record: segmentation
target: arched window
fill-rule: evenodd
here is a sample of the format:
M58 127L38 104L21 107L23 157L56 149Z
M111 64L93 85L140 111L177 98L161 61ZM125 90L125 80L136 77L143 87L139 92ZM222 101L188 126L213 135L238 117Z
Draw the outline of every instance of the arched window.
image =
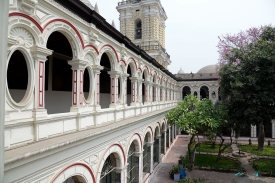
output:
M138 19L137 21L136 19L135 26L135 39L142 39L142 23L140 19Z

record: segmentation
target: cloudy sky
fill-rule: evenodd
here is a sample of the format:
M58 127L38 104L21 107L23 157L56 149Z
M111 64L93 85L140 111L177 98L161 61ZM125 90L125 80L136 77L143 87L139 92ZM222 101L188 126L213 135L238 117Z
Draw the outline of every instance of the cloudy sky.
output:
M161 0L163 6L167 14L168 18L166 22L166 48L171 57L172 62L168 69L173 73L177 73L181 66L185 73L196 72L202 67L207 65L216 64L218 59L218 55L216 46L218 42L218 36L229 33L233 34L237 33L241 30L245 30L251 27L256 27L263 25L271 24L275 27L275 0ZM119 15L116 9L118 0L90 0L93 6L97 2L100 14L110 23L114 20L118 30L119 28Z

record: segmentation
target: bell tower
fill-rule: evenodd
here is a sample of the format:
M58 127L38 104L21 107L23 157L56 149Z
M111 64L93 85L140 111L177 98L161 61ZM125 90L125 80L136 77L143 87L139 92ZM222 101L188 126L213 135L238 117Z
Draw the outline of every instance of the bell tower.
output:
M120 32L128 37L131 41L144 50L151 56L154 58L162 65L166 68L171 63L170 56L166 51L165 46L165 21L167 20L167 16L165 11L161 4L160 0L123 0L118 3L117 10L120 14L119 21L120 19Z

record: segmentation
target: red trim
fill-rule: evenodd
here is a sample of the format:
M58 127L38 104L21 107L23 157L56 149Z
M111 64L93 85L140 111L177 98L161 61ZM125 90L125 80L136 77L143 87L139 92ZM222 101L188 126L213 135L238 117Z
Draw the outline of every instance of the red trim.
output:
M122 146L119 144L115 144L111 145L108 149L109 149L113 146L119 146L119 147L121 150L123 154L124 161L124 165L126 165L126 158L125 153ZM106 152L105 153L106 155Z
M18 12L13 12L9 14L9 17L16 16L20 16L25 18L33 22L37 27L40 31L41 32L43 32L43 29L38 22L28 15Z
M120 60L119 64L120 62L124 63L125 66L127 66L126 61L124 60Z
M142 140L140 134L136 133L135 133L130 137L130 141L131 139L134 135L137 135L139 137L140 141L141 145L140 143L140 150L142 150ZM133 141L132 140L132 142L133 142ZM130 143L130 145L131 145L131 144Z
M92 48L96 51L97 55L99 55L99 51L98 50L94 45L90 44L87 45L83 48L86 49L87 47L91 47Z
M142 74L142 72L141 68L138 68L138 69Z
M77 105L78 101L77 100L77 70L73 70L73 89L72 93L73 97L72 96L73 102L72 100L73 105Z
M74 163L63 169L57 174L51 182L52 183L60 176L63 172L71 167L78 165L84 166L89 172L91 174L93 181L93 183L96 183L96 180L91 168L86 164L85 163L77 162L75 163Z
M39 74L38 72L39 76L38 74L38 89L39 87L38 94L38 103L40 108L43 108L44 106L44 62L41 62L41 60L38 64L39 69L38 67ZM41 99L41 103L40 101Z
M83 70L80 70L80 91L79 95L80 99L79 97L80 105L84 104L83 103L83 99L84 97L83 90L83 76L84 78L83 74Z
M119 64L119 60L118 55L115 49L112 45L108 44L105 45L100 48L100 52L104 47L110 47L112 49L116 56L117 61Z
M136 67L136 70L138 70L137 64L135 60L133 57L130 57L127 62L128 63L128 66L131 62L129 62L129 60L133 60ZM128 62L129 62L129 63Z
M58 22L57 21L65 23L71 27L75 32L79 38L83 49L84 49L84 42L79 32L76 28L76 27L66 20L62 19L54 19L48 22L43 26L45 27L41 27L39 23L31 17L28 15L18 12L14 12L9 14L9 17L16 16L20 16L25 18L29 20L35 24L38 28L40 31L41 32L43 33L47 26L54 22Z

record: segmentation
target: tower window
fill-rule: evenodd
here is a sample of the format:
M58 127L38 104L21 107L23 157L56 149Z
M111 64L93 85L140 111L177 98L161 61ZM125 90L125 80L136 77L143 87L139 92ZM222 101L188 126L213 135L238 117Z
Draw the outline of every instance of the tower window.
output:
M142 23L140 19L138 19L137 21L136 19L135 28L135 39L141 39L142 37Z

